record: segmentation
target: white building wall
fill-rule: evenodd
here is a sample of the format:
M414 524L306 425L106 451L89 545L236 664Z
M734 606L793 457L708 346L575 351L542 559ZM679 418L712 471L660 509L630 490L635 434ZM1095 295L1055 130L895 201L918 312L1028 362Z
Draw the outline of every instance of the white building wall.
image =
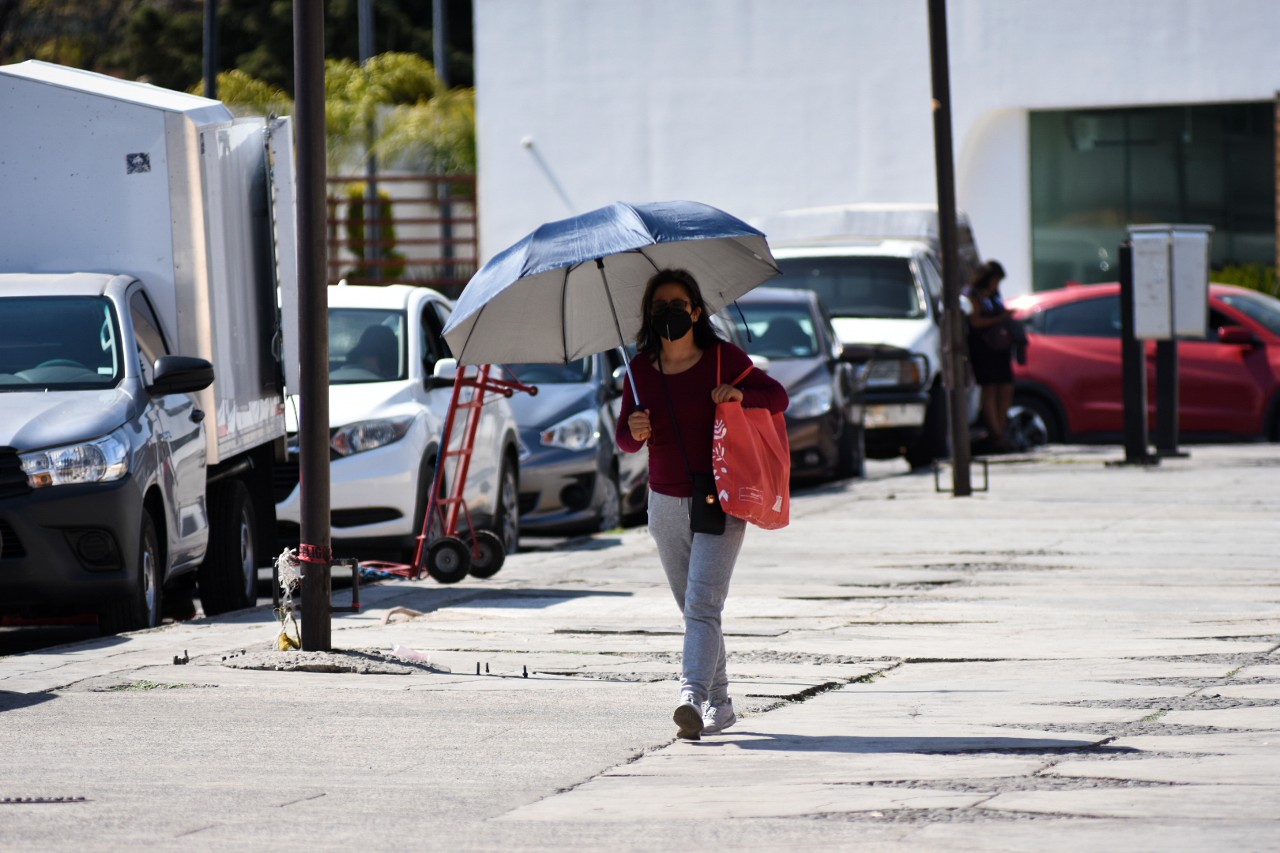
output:
M719 206L745 219L789 208L852 202L935 201L927 0L475 0L475 31L481 258L486 259L540 224L621 200L695 199ZM982 254L1001 259L1011 274L1005 290L1013 295L1030 289L1030 215L1027 110L1268 100L1280 89L1280 3L1266 0L953 0L948 5L958 203L970 213Z

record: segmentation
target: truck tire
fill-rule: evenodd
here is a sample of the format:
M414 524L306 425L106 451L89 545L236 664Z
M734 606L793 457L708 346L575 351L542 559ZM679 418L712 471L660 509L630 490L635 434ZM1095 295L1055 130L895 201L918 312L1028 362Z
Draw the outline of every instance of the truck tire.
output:
M108 635L158 626L161 621L162 572L163 558L155 525L149 511L144 509L140 526L139 547L133 587L127 595L114 601L99 612L99 625L101 634Z
M256 516L249 491L240 480L230 479L210 484L208 494L210 529L209 549L198 573L199 592L204 613L211 616L256 605L257 596Z
M936 384L930 391L922 433L916 445L906 449L905 458L914 471L929 467L934 460L946 458L949 452L946 394L940 384Z

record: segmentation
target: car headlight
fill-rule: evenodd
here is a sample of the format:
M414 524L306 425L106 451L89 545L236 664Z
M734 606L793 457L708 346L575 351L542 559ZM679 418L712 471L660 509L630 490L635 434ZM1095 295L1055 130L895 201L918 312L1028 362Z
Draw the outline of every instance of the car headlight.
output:
M56 448L20 454L21 465L33 489L61 485L106 482L120 479L128 473L128 448L126 443L113 434L95 440Z
M341 457L382 447L394 443L405 436L414 419L411 415L399 418L381 419L360 422L342 427L333 432L331 439L331 447Z
M829 385L813 385L791 396L785 415L795 419L810 418L824 415L831 409L833 401L832 392Z
M539 438L543 445L574 451L590 449L596 447L600 437L597 416L593 409L577 413L542 431Z
M868 388L905 387L913 388L923 386L927 379L927 363L924 356L916 355L909 358L878 360L870 361L867 373L866 384Z

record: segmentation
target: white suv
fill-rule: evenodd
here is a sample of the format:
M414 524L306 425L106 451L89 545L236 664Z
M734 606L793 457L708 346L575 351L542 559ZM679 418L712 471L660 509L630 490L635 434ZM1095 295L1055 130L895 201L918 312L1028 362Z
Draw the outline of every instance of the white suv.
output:
M452 392L454 362L440 333L453 305L442 294L424 287L335 285L328 288L330 355L331 534L336 550L355 557L386 556L412 561L421 529ZM509 401L499 393L486 394L463 496L473 524L499 535L508 554L515 552L518 542L518 432ZM291 398L287 415L290 434L290 463L277 473L277 511L283 541L296 541L301 516L297 473L297 399ZM456 417L450 446L456 448L462 437L462 414Z

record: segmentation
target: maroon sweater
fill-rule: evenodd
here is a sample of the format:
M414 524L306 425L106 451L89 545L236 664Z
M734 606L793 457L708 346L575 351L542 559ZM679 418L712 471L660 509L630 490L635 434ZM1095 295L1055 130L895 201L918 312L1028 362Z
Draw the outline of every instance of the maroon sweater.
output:
M642 406L650 412L652 435L649 440L649 486L656 493L677 497L689 497L693 491L688 471L711 473L712 433L716 408L710 393L719 384L730 383L752 365L749 356L733 344L720 341L720 377L718 382L716 348L705 350L697 363L683 372L664 376L672 403L663 388L663 377L648 355L643 353L631 361L631 370ZM783 386L760 370L753 369L735 386L744 392L743 408L765 408L774 413L784 412L790 400ZM625 452L634 453L646 445L633 437L627 422L629 415L637 409L629 378L626 383L616 434L617 446ZM672 416L672 404L688 458L688 469L680 449Z

